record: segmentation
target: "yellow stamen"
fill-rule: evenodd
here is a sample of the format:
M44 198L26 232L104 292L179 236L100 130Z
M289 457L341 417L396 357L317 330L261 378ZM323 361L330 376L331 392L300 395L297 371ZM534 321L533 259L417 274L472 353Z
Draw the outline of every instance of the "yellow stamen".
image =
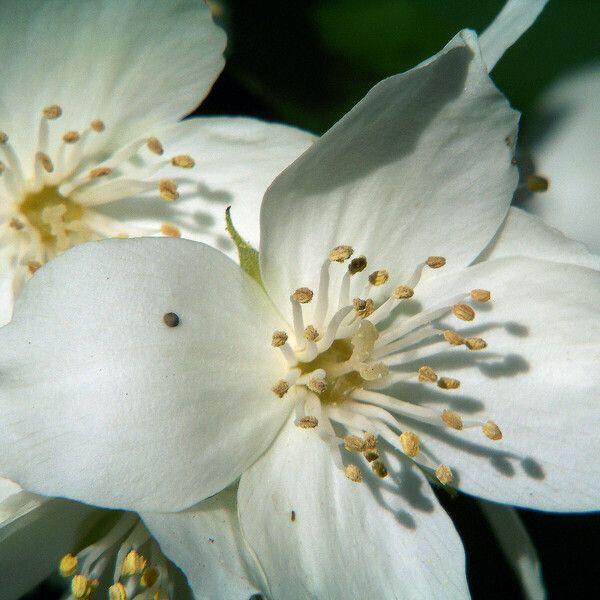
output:
M300 418L296 421L296 425L301 428L310 429L314 428L318 426L318 419L313 416L307 416Z
M376 437L373 433L369 432L364 433L365 448L368 449L376 449Z
M438 381L438 386L443 389L457 389L460 385L460 381L456 379L447 377L441 377Z
M388 473L388 472L384 464L379 460L376 460L371 463L371 467L374 473L379 477L383 479L383 478L387 477Z
M8 137L8 136L4 131L0 130L0 145L3 145L7 143L9 138Z
M307 383L307 388L317 394L322 394L327 389L327 384L324 380L320 379L312 379Z
M418 377L419 382L430 382L432 383L438 381L438 376L436 372L430 367L426 365L424 365L419 368Z
M379 286L384 284L388 281L389 277L389 273L385 270L377 270L369 275L369 281L371 285L375 286Z
M440 256L431 256L427 258L426 263L428 267L435 269L443 267L446 263L446 259L444 257Z
M187 169L195 167L195 162L190 155L178 155L173 157L172 157L171 161L174 166Z
M394 288L393 293L394 298L398 299L398 300L411 298L414 294L414 289L410 287L406 286L399 285Z
M345 466L344 472L346 477L355 483L359 483L363 481L362 475L359 468L354 464L349 464Z
M155 136L150 136L147 140L147 146L150 151L157 155L162 155L164 151L163 147L159 140Z
M483 424L482 429L484 434L490 439L494 441L502 440L502 433L500 429L496 423L490 420Z
M32 260L28 261L27 266L29 273L32 275L42 266L40 262Z
M24 228L24 224L19 220L18 219L13 217L9 222L9 226L17 230L21 230Z
M154 567L148 567L144 572L140 579L140 583L142 587L148 588L153 586L157 582L159 575L158 570Z
M378 451L375 449L366 449L363 453L363 455L368 462L370 463L378 459L379 457Z
M481 338L475 337L470 337L465 339L465 344L469 350L475 351L485 349L487 346L487 342Z
M452 345L458 346L464 344L466 339L457 333L450 330L447 330L443 332L444 339Z
M121 572L121 576L125 577L142 573L146 567L147 563L145 558L135 550L131 550L126 556L122 563Z
M161 233L166 236L170 237L174 237L181 238L181 232L176 226L166 223L162 223L160 229Z
M310 302L313 297L313 292L309 288L303 287L298 289L292 294L292 298L297 302L301 304L305 304Z
M89 171L89 177L93 179L106 176L110 174L113 170L109 167L103 166L99 167L97 167Z
M304 333L305 340L306 339L312 341L316 341L319 336L319 334L315 327L311 325L309 325L305 328Z
M373 300L369 298L365 300L359 298L353 299L353 306L357 316L361 318L365 318L371 315L375 310Z
M272 390L279 398L283 398L284 395L288 392L289 388L289 384L284 380L280 380L273 386Z
M59 571L61 575L66 578L72 576L76 570L78 565L78 561L77 557L70 553L63 556L59 564Z
M348 267L348 270L351 275L354 275L362 271L366 268L367 264L367 260L365 256L360 256L351 260Z
M74 130L70 130L70 131L65 132L62 137L62 138L64 142L69 144L76 143L80 138L80 136L78 132Z
M449 467L441 463L435 470L435 475L438 480L444 485L450 484L453 480L453 476L452 472Z
M481 302L486 302L490 300L491 296L490 291L482 289L473 289L470 294L471 298L476 301Z
M117 582L109 587L108 592L109 596L109 600L127 600L128 597L125 586L120 582Z
M416 456L419 452L420 448L420 440L418 436L414 433L409 431L404 431L400 436L400 442L403 450L406 455L412 458Z
M58 105L48 105L43 110L43 116L49 120L53 120L59 118L62 114L62 108Z
M42 166L45 171L49 173L53 172L54 166L49 156L42 152L37 152L35 156Z
M174 201L179 198L179 194L177 190L177 184L174 180L170 179L163 179L159 181L159 190L160 196L164 199L168 201Z
M366 446L365 441L359 437L354 435L346 435L344 438L344 445L345 449L351 452L363 452Z
M352 255L354 251L351 246L343 245L339 245L334 248L330 251L329 258L330 262L339 262L341 263L348 259Z
M548 190L549 186L549 180L545 177L538 175L533 174L526 177L526 186L529 191L534 192L544 192Z
M449 410L443 410L441 417L442 421L451 428L457 430L463 430L463 422L461 417L455 411Z
M275 331L272 335L272 342L271 342L273 347L280 347L284 345L288 340L288 336L286 332L282 331Z
M104 131L105 129L105 125L103 121L99 119L95 119L90 122L90 125L91 129L99 133Z
M472 321L475 317L475 312L471 306L467 304L455 304L452 309L455 316L464 321Z

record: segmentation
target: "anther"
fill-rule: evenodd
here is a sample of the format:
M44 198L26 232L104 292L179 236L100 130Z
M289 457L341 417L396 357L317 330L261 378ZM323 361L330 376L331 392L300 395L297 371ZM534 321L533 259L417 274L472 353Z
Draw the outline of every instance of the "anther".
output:
M414 294L414 289L410 287L406 286L399 285L394 288L393 293L393 297L399 300L403 299L407 299L411 298Z
M502 439L502 433L500 429L496 423L490 420L483 424L482 428L483 432L490 440L497 441Z
M113 170L109 167L103 166L105 167L97 167L93 169L91 169L89 173L89 177L93 179L106 176L110 174Z
M49 156L42 152L37 152L35 156L42 166L45 171L49 173L53 172L54 166Z
M344 445L345 449L351 452L363 452L366 447L365 440L357 436L353 435L346 435L344 438Z
M363 437L365 444L365 448L368 449L376 449L376 437L373 433L369 432L366 432Z
M374 305L373 300L369 298L365 300L359 298L353 299L353 307L358 317L365 318L369 316L373 313L375 309Z
M544 192L548 190L549 186L549 180L545 177L538 175L533 174L527 176L526 181L526 186L529 191L534 192Z
M374 286L379 286L384 284L388 281L389 277L389 273L385 270L377 270L370 274L368 279L370 284Z
M371 468L375 474L379 477L383 479L383 478L387 477L388 473L387 469L383 463L379 460L376 460L371 463Z
M441 418L444 423L449 427L456 430L463 430L463 422L461 417L454 411L445 409L442 413Z
M362 475L359 468L354 464L349 464L345 466L344 472L346 477L355 483L359 483L363 481Z
M28 261L27 266L29 273L32 275L42 266L40 262L32 260Z
M447 377L442 377L438 380L437 384L440 388L445 389L457 389L460 385L460 381L456 379Z
M351 260L348 266L348 270L350 275L354 275L358 273L363 271L367 266L367 260L365 256L360 256Z
M147 140L146 145L150 151L157 155L162 155L164 151L163 147L159 140L155 136L150 136Z
M153 586L157 582L159 575L158 570L154 567L148 567L144 572L140 579L140 583L142 587L148 588Z
M364 458L370 463L371 463L379 458L379 454L376 449L366 449L363 453Z
M75 575L71 582L71 592L74 597L78 599L86 599L90 597L92 593L97 587L99 583L98 580L89 579L83 575Z
M103 121L99 119L95 119L90 122L90 125L91 129L99 133L104 131L105 129L105 125Z
M62 577L68 578L72 576L76 570L78 565L78 561L77 557L69 553L62 557L59 564L59 571Z
M165 324L169 327L174 327L178 326L180 321L179 317L176 313L172 312L170 312L163 315L163 320Z
M352 255L354 251L351 246L343 245L339 245L332 249L329 254L329 260L332 262L339 262L341 263L348 259Z
M450 330L445 330L443 333L445 340L452 345L456 345L457 346L461 345L465 343L465 338L457 333Z
M444 257L440 256L431 256L429 257L428 257L426 261L425 261L427 265L428 266L433 269L437 269L442 267L446 264L446 260Z
M433 383L438 380L438 376L436 372L430 367L426 365L424 365L419 368L418 375L418 380L421 382L429 382Z
M117 582L110 586L108 590L109 600L128 600L128 598L125 586L121 582Z
M8 135L5 132L0 130L0 144L3 145L7 143L9 138L8 139Z
M465 344L469 350L474 351L485 349L487 346L487 342L481 338L475 337L470 337L465 339Z
M178 155L173 157L172 157L171 161L173 166L189 169L195 167L195 162L190 155Z
M472 321L475 317L475 312L471 306L467 304L455 304L452 309L455 316L464 321Z
M289 384L284 380L280 380L272 387L272 391L280 398L284 398L282 397L288 392L289 388Z
M177 238L181 237L181 232L175 225L164 223L160 225L160 230L163 235L170 237L177 237Z
M316 341L319 336L319 334L315 327L311 325L308 325L304 330L304 335L305 339L312 341Z
M409 431L404 431L400 436L400 442L403 450L406 455L413 458L419 453L420 447L420 440L418 436L414 433Z
M272 335L272 341L271 343L273 347L280 347L284 345L288 340L288 336L286 332L282 331L275 331Z
M22 230L25 226L21 221L14 217L10 219L9 224L10 227L17 230Z
M438 480L444 485L450 484L453 480L453 476L452 472L449 467L441 463L435 470L435 475Z
M310 302L313 297L313 292L309 288L303 287L298 289L292 294L292 298L297 302L301 304L305 304Z
M131 550L126 556L122 563L121 572L121 577L130 576L142 573L146 567L147 562L145 558L135 550Z
M53 120L59 118L62 114L62 108L58 105L49 105L44 108L42 112L44 117L49 120Z
M80 138L80 136L78 132L74 130L70 130L70 131L65 132L62 137L62 138L64 142L69 144L76 143Z
M470 293L471 298L476 301L481 302L486 302L490 300L491 296L490 291L482 289L473 289Z
M297 427L306 429L310 429L314 428L318 426L318 419L313 416L306 416L298 419L295 423Z
M177 184L174 180L170 179L163 179L159 181L159 193L162 198L168 201L174 201L179 198L179 194L177 190Z
M327 383L322 379L315 379L308 380L310 381L306 384L307 388L317 394L321 394L325 391L327 387Z

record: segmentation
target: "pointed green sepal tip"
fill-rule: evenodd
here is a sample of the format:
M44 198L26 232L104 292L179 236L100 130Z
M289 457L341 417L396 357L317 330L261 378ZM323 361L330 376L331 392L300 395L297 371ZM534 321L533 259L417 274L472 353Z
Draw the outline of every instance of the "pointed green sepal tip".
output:
M227 231L237 248L241 268L263 287L259 264L259 253L239 235L233 224L230 212L231 206L228 206L225 212L226 227Z

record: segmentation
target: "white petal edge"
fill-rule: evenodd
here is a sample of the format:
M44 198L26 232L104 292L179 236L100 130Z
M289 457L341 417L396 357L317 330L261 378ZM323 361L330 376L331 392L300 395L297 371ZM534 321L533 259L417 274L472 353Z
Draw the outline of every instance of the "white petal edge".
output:
M185 511L177 513L142 513L142 518L146 526L153 536L160 544L162 552L185 573L196 600L218 600L229 598L241 600L261 591L252 580L252 571L247 565L253 561L242 538L239 526L236 500L237 486L233 486Z
M373 88L365 98L282 174L267 191L261 210L261 269L265 287L279 309L286 311L289 294L302 285L316 290L321 264L333 246L348 243L360 254L366 254L374 269L387 269L396 284L410 277L417 265L431 255L445 255L450 271L469 264L486 246L504 219L518 178L511 161L518 117L492 83L480 58L476 34L465 29L437 55L408 72L388 78ZM352 294L359 295L364 281L356 281Z
M549 0L508 0L499 14L480 36L481 53L490 73L506 51L530 28L544 8Z
M281 325L261 289L228 258L206 245L185 240L147 239L94 241L74 248L38 270L17 301L13 321L0 330L0 364L3 375L0 385L0 412L4 430L0 440L0 473L36 493L64 496L103 506L141 510L176 511L190 506L230 485L266 448L287 417L292 399L275 397L270 387L285 373L281 358L270 345L272 331ZM167 327L162 316L172 311L181 318L178 327Z
M238 496L239 515L244 537L256 554L265 573L271 598L326 598L330 600L353 598L407 599L468 598L463 549L459 538L449 518L440 506L425 478L412 464L391 455L385 458L393 475L382 481L367 471L365 481L360 484L350 482L334 465L329 448L322 442L316 431L297 428L290 419L269 450L241 478Z

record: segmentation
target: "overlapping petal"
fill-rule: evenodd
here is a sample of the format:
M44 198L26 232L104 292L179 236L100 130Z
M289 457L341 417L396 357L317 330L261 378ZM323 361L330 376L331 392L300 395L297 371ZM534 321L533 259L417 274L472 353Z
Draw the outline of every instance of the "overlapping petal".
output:
M362 484L352 483L333 463L329 447L322 442L315 430L300 429L290 420L269 450L242 476L238 494L240 522L245 539L258 556L268 582L270 598L379 598L383 599L452 598L468 598L464 568L464 553L458 536L449 518L439 505L429 485L419 470L406 460L390 455L386 457L392 475L383 481L368 472Z
M221 253L200 243L169 239L140 239L97 242L79 246L44 266L27 285L18 302L12 323L0 330L1 359L0 400L4 432L0 438L0 475L10 477L32 492L60 495L111 507L167 511L185 508L229 486L268 446L287 416L289 400L280 400L270 390L283 371L270 346L271 333L281 325L259 286ZM167 327L162 315L173 312L180 318L178 327Z
M375 268L387 268L396 280L407 278L428 255L445 255L452 270L468 265L483 249L504 220L516 183L516 172L511 160L518 117L492 83L480 55L475 34L463 30L438 55L406 73L389 78L376 86L364 99L276 180L267 192L261 210L261 269L266 288L278 307L285 307L290 293L300 286L317 287L320 265L332 247L347 243L366 256Z

